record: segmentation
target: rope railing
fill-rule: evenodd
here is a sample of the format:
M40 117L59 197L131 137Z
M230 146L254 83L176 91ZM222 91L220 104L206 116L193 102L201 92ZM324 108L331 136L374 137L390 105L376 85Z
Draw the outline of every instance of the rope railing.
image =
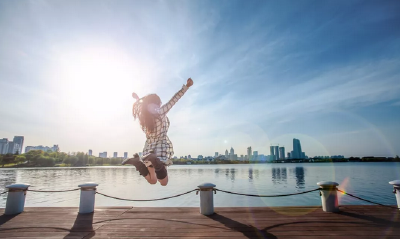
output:
M181 196L187 194L191 193L192 192L197 191L200 189L196 189L183 193L168 197L155 199L126 199L112 196L108 195L99 192L95 192L98 194L109 198L118 199L116 200L131 201L140 202L140 201L144 202L145 201L157 201L164 200Z
M339 189L337 189L337 191L343 193L341 194L347 195L354 198L367 202L378 205L385 207L391 208L394 209L400 209L400 208L395 207L387 205L382 204L375 202L365 199L358 197L352 194L346 192Z
M48 193L59 192L67 192L80 190L80 188L74 188L76 189L61 190L52 191L46 190L35 190L27 189L27 191L36 192L44 192Z
M295 193L290 194L286 194L270 195L263 195L247 194L232 192L219 189L214 189L217 191L218 191L230 194L245 196L254 197L281 197L297 195L308 193L321 190L319 189L321 188L317 188L317 189Z
M196 196L200 191L200 213L204 215L211 215L214 211L213 194L217 192L217 191L229 194L243 196L264 198L275 197L283 197L299 195L318 191L321 198L323 211L328 212L335 212L339 211L338 197L337 192L341 193L365 202L393 209L400 209L400 189L399 191L400 180L389 182L394 185L394 191L398 203L397 207L386 205L362 198L346 192L337 188L338 184L336 182L322 181L316 184L320 187L306 191L284 194L266 195L241 193L218 189L213 183L205 183L192 190L171 196L161 198L149 199L131 199L112 196L97 191L98 184L92 182L78 185L79 188L60 190L38 190L28 189L30 185L28 184L15 184L7 186L8 190L0 193L0 195L8 193L7 202L5 213L8 215L21 213L23 211L26 191L37 192L50 193L69 192L81 190L80 199L79 213L90 213L94 212L95 199L95 195L98 194L105 197L123 201L140 202L160 201L179 197L196 191Z

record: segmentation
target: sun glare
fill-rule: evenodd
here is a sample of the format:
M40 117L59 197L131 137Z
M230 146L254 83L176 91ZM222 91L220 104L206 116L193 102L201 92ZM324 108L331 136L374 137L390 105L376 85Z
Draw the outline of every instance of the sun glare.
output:
M64 102L76 110L89 111L93 113L98 113L105 109L117 108L125 101L130 98L132 92L135 91L141 92L145 86L146 88L144 79L146 78L140 70L140 66L129 56L120 50L104 48L90 48L79 52L75 51L64 55L61 60L59 75L57 83L57 88L61 90L61 97L68 99Z

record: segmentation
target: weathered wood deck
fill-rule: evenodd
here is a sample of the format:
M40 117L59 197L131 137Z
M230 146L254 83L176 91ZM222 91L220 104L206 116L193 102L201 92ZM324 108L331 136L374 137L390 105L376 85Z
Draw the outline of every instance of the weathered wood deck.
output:
M165 208L119 207L97 208L94 214L78 215L78 208L25 208L24 212L15 216L0 216L0 238L143 238L227 238L231 239L242 238L341 238L400 238L400 211L376 206L341 206L341 213L324 213L320 207L286 207L264 208L215 208L216 214L209 216L200 215L199 208ZM5 209L0 209L2 215Z

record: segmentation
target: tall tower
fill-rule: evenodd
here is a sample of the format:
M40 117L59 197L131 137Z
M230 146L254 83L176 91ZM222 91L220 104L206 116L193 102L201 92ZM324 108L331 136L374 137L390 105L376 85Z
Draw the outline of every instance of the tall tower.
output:
M253 160L258 161L258 151L253 151Z
M92 151L93 150L89 149L88 154L90 156L92 156Z
M0 154L6 154L8 151L8 139L6 138L2 138L4 139L0 139Z
M281 160L285 160L285 148L283 147L279 147L279 159Z
M274 154L275 156L274 151L274 146L270 146L270 160L274 160Z
M231 146L230 152L230 156L229 154L230 160L234 160L234 150Z
M124 152L124 159L127 159L128 157L128 152Z
M251 146L247 148L247 152L248 160L251 160L252 156L252 150Z
M21 154L22 154L23 147L24 137L25 136L14 136L13 142L16 144L18 144L18 148L17 147L16 151L18 150L18 153Z
M116 152L113 153L113 158L117 158L118 157L118 153Z
M226 150L225 153L225 157L228 158L228 150Z
M299 140L295 138L293 140L293 153L292 158L297 159L301 159L302 157L302 151L301 147L300 140Z
M275 155L274 159L277 160L279 160L279 146L274 146Z

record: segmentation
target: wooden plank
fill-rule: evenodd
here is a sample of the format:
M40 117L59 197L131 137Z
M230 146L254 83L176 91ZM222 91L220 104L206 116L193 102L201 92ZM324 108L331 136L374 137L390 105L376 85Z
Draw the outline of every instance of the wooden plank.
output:
M209 216L200 215L198 208L152 208L116 207L96 208L94 214L77 214L78 208L26 208L23 213L13 216L0 216L0 238L82 238L86 236L90 238L196 238L227 238L231 239L238 238L323 238L331 236L337 238L352 238L356 237L365 238L400 238L400 211L376 206L347 206L341 207L342 213L324 213L320 207L287 207L265 208L254 207L248 208L215 208L216 214Z

